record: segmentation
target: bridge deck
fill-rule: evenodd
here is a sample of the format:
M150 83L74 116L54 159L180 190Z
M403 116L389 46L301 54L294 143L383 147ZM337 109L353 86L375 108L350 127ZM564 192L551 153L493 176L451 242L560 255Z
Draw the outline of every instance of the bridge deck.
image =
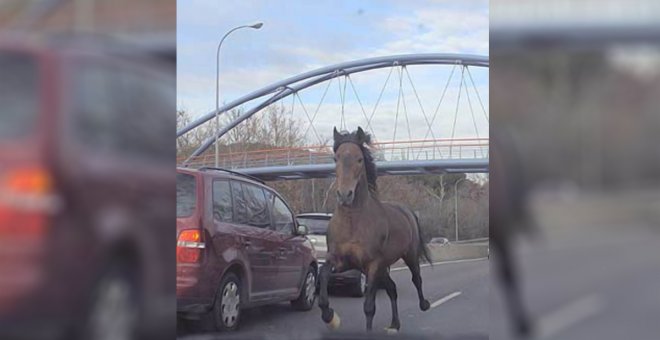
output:
M489 163L487 158L480 158L476 159L454 159L434 160L412 161L391 161L377 162L377 170L379 175L415 175L449 173L487 173L489 169ZM332 163L318 164L283 166L277 166L246 168L232 169L235 171L251 175L266 181L303 179L314 178L326 178L334 176L335 165Z
M488 138L457 138L453 139L417 140L373 143L372 149L380 175L410 175L464 172L475 173L488 172L488 161L489 143ZM258 177L264 180L278 180L312 178L325 178L334 176L334 165L332 148L327 145L238 151L241 146L235 146L233 151L220 153L218 166ZM215 165L215 154L209 152L188 160L188 166L194 168Z

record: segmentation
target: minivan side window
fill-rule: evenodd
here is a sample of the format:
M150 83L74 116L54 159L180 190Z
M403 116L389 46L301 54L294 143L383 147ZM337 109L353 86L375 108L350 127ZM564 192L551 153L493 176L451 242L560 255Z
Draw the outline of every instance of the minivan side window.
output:
M175 121L176 117L171 113L175 103L175 84L172 78L161 79L147 72L139 73L128 68L115 71L114 77L116 82L115 105L120 124L118 133L122 136L120 140L122 153L151 161L164 162L171 160L174 155L174 151L169 144L165 142L174 132Z
M116 152L119 144L119 132L117 127L116 108L117 99L112 97L113 91L112 72L104 67L88 63L78 65L74 78L74 126L75 136L77 141L95 151Z
M283 201L278 197L272 193L267 191L268 201L271 208L272 214L272 229L278 232L286 234L291 234L293 230L294 226L294 221L293 216L291 212Z
M233 221L238 224L246 224L248 219L247 216L247 210L246 201L243 195L243 190L240 182L234 181L230 182L233 200Z
M213 204L212 211L214 220L221 222L233 222L233 211L232 198L230 186L228 180L214 180L212 188Z
M76 141L94 151L101 151L135 160L160 163L170 162L175 153L168 141L174 131L176 117L173 113L175 84L174 79L164 79L148 72L136 73L132 67L119 66L105 62L92 60L84 60L75 64L73 89L74 137Z
M247 206L247 211L248 219L247 224L255 227L266 228L270 226L269 212L265 196L263 190L259 187L250 184L242 183L243 191Z

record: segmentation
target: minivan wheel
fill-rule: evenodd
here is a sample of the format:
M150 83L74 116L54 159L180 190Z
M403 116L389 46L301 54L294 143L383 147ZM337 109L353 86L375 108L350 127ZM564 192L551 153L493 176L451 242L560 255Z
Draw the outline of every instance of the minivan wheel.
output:
M97 285L83 325L82 337L90 339L136 339L139 320L139 307L136 302L139 296L136 283L131 272L119 266L114 266L102 276Z
M217 292L216 300L212 311L216 328L220 331L232 331L238 328L240 316L241 292L241 284L239 278L232 272L226 274L221 282L220 287Z
M291 301L292 306L297 310L306 311L310 310L313 306L316 298L315 290L316 292L316 273L313 267L310 267L307 272L303 284L299 297L295 300Z

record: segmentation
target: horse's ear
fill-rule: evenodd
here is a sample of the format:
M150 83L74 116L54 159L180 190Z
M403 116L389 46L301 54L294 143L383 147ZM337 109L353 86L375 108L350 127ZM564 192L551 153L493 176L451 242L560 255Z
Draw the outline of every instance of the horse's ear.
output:
M337 130L335 126L333 129L333 138L336 142L338 140L341 135L340 134Z
M365 133L362 128L358 126L357 135L358 142L361 144L365 142L366 141L365 134Z

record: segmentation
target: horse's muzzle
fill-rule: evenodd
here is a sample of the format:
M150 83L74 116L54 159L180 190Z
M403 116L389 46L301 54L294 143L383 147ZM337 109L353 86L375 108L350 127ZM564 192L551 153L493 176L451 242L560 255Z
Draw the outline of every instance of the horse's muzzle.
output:
M354 199L354 191L350 190L346 192L342 192L338 190L336 194L337 194L337 200L339 204L346 206L351 205Z

